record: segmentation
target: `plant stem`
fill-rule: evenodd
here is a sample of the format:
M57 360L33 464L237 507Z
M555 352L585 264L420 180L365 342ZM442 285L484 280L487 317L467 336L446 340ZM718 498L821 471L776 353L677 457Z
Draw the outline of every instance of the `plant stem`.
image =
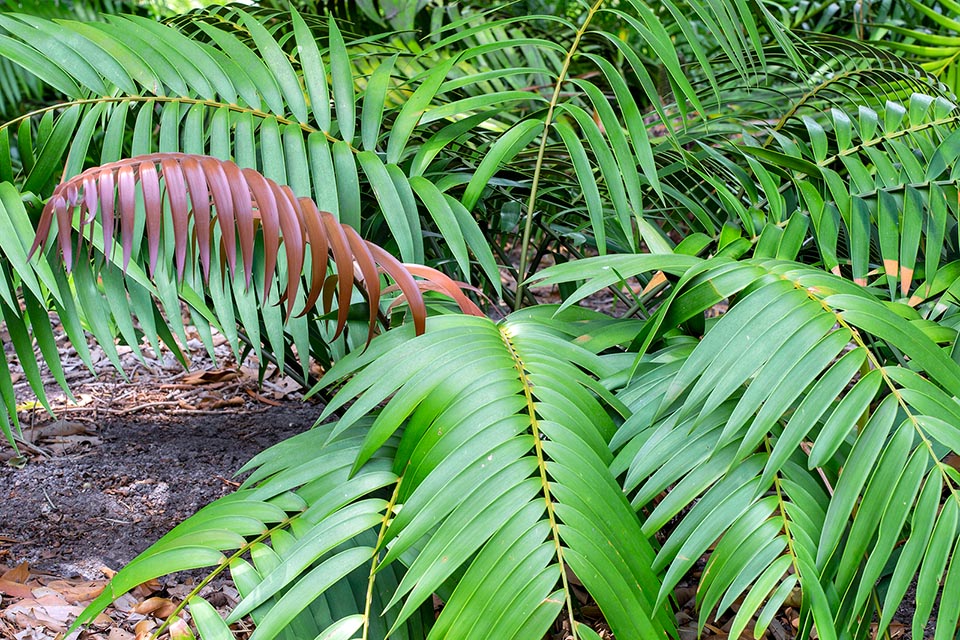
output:
M297 518L301 514L294 514L250 540L231 555L226 557L189 592L166 618L158 628L151 633L150 640L156 640L172 623L174 619L188 606L190 599L198 595L209 583L235 560L239 559L255 545L265 540L278 530L288 528L293 519Z
M528 373L511 337L501 326L500 331L503 342L511 354L525 397L533 442L539 470L542 491L560 573L562 587L571 631L576 630L576 623L571 590L567 574L567 567L564 557L564 549L561 539L558 520L555 513L554 501L550 489L550 480L547 470L547 458L543 448L543 443L533 390L533 384L528 377Z
M399 495L399 491L404 475L399 475L389 502L386 506L372 560L368 580L363 617L362 640L367 640L369 633L369 626L374 585L377 571L380 565L379 556L385 535L392 519L395 515L394 511Z
M308 124L298 122L290 118L249 107L217 101L179 96L147 95L123 95L121 96L109 96L93 98L75 99L39 108L0 124L0 130L10 128L22 121L43 114L77 105L88 105L104 103L110 104L119 103L146 103L150 102L163 103L175 102L190 105L201 105L211 108L219 108L224 107L233 112L242 113L248 113L257 118L275 118L280 125L296 125L306 134L321 132L329 142L337 142L341 140L325 132L321 131ZM348 142L348 146L353 153L361 151Z
M573 57L577 49L581 39L595 14L599 9L604 0L596 0L586 15L584 22L577 31L573 43L568 51L557 79L544 121L544 125L529 196L522 240L520 246L520 260L518 270L518 282L515 300L515 310L520 310L524 289L523 282L526 278L527 262L527 253L533 226L533 222L539 182L548 138L548 134L556 106L560 99L561 89L567 75Z

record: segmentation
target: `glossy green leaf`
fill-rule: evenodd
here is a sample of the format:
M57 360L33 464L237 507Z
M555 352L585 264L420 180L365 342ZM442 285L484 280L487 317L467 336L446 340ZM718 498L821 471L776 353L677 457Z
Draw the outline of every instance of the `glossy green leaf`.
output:
M331 15L329 23L331 82L332 84L333 98L336 111L336 121L339 127L341 139L349 145L353 143L356 121L356 102L353 73L349 55L341 33Z
M364 150L369 151L376 151L381 130L387 90L392 79L391 75L397 58L396 54L377 66L373 73L368 80L363 99L361 115L361 137ZM396 131L396 122L390 131Z

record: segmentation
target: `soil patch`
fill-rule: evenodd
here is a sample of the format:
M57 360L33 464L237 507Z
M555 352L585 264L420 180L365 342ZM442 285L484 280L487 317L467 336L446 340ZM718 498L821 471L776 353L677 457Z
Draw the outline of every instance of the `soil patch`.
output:
M146 377L137 384L96 382L78 386L80 405L61 407L59 420L38 423L24 430L26 465L0 467L0 639L45 640L61 637L71 621L103 587L105 579L198 509L238 487L235 472L249 459L271 445L311 427L322 410L322 404L300 400L270 400L254 390L255 380L239 371L226 380L221 372L185 374L200 385L175 381L176 393L187 408L170 408L166 386ZM195 585L200 571L153 580L117 601L95 625L78 636L85 639L128 640L148 637ZM238 595L225 575L200 592L225 612L235 605ZM217 409L198 409L193 406L204 403Z
M28 562L32 568L67 578L80 577L88 579L102 578L102 567L118 570L154 541L205 504L235 489L233 474L249 459L270 445L310 427L320 412L316 405L285 401L280 405L251 410L196 414L107 417L88 434L90 444L84 451L32 462L20 469L0 467L0 562L9 566Z
M261 379L258 362L251 356L238 366L222 336L214 334L215 352L211 358L191 330L185 350L192 364L186 372L167 349L158 354L145 347L141 358L122 345L119 350L126 379L113 369L98 347L92 346L94 376L63 337L59 340L61 361L76 402L69 402L47 371L42 378L56 418L37 405L7 339L2 341L11 369L23 433L17 438L21 456L17 458L7 442L0 443L0 639L49 640L60 637L85 604L102 590L105 580L176 525L213 500L233 491L239 484L235 473L253 456L273 444L311 427L323 409L322 403L303 400L299 385L269 364ZM131 640L148 637L189 593L203 572L192 572L146 583L120 599L90 628L78 636L87 640ZM237 594L225 573L200 592L223 613L236 604ZM162 638L180 635L172 628Z

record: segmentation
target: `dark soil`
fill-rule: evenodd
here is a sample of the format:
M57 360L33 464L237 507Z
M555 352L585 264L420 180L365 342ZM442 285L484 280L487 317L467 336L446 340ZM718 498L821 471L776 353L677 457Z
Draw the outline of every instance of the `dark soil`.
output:
M169 416L162 413L145 416L109 416L97 425L85 451L32 461L19 470L7 466L0 468L0 562L11 567L27 560L32 568L63 577L100 578L102 566L116 571L179 522L209 502L233 490L233 474L252 456L274 443L310 427L320 412L318 405L289 400L276 406Z

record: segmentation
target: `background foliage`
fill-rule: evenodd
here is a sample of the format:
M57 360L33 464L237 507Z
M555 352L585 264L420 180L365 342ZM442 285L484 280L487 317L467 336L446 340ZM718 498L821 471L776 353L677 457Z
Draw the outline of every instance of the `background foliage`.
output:
M71 20L19 11L0 14L0 89L9 108L0 134L0 311L26 376L42 399L38 360L62 380L48 314L54 311L82 358L90 335L115 359L115 342L177 345L183 303L204 337L216 326L232 343L307 379L311 358L327 371L313 389L331 399L316 428L257 455L242 488L178 526L120 573L79 622L90 620L114 597L150 577L185 568L229 569L243 599L225 622L198 594L184 603L203 638L232 637L228 625L249 616L257 638L542 637L552 629L592 639L571 585L583 584L618 638L676 637L674 587L704 557L697 595L700 626L733 615L732 633L762 633L784 602L799 603L799 635L842 639L883 635L911 585L916 584L912 635L953 638L960 615L960 476L950 461L960 450L958 319L958 130L956 53L960 8L955 2L759 3L712 0L519 2L493 10L484 4L371 0L362 2L267 2L200 9L163 20L129 14ZM1 428L15 445L16 399L6 368L0 370ZM623 303L623 314L590 312L576 303L605 288ZM562 305L541 305L528 287L558 285Z

